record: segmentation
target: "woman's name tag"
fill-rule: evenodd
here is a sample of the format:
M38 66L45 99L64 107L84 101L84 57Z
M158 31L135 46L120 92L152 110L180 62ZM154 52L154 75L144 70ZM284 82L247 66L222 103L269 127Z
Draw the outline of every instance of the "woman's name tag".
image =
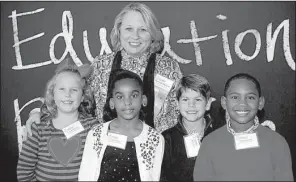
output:
M119 148L125 150L126 145L127 141L127 136L119 134L113 133L108 133L108 145L114 147Z
M174 81L167 78L157 73L154 79L154 92L155 97L154 106L154 116L156 117L160 111L166 98L172 87L174 83Z
M234 135L235 146L236 150L246 149L250 148L254 148L259 147L259 143L258 140L257 135L256 133L253 133L249 134L244 134L238 135Z
M80 122L81 121L76 121L76 122L62 129L62 130L64 133L67 139L68 139L81 132L84 131L84 128Z
M183 135L185 147L187 156L187 158L196 157L198 154L200 146L200 143L198 137L196 136L198 135L193 134L184 136Z

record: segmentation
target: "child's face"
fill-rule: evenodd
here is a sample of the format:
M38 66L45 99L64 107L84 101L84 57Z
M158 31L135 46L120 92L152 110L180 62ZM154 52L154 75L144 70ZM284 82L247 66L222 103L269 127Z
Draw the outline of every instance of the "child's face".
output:
M131 120L139 117L139 113L142 104L146 98L143 94L142 96L142 90L140 86L135 80L131 79L123 79L116 82L113 91L112 96L113 94L113 98L110 99L110 105L114 105L115 109L116 109L117 115L118 118L122 118L126 120Z
M62 72L57 76L56 80L56 84L54 90L54 100L57 107L58 112L69 113L77 112L77 110L79 106L83 99L82 92L81 78L77 75L73 73L69 72Z
M222 107L228 111L230 118L230 122L233 124L245 124L250 123L251 126L255 117L257 113L258 109L262 109L264 105L264 99L263 97L259 97L259 93L254 82L246 79L241 78L243 79L238 79L231 81L229 88L228 88L226 93L226 97L222 96L221 101Z
M197 92L191 89L185 89L182 93L179 99L178 103L180 112L183 117L183 119L187 121L188 122L195 122L201 120L204 116L205 112L209 109L207 100L204 96L199 93L201 92Z

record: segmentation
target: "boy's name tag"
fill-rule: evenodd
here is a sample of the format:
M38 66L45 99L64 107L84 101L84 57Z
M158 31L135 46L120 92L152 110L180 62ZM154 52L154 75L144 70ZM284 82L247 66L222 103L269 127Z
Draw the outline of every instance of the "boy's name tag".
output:
M200 143L198 138L196 134L192 134L190 135L182 136L184 137L184 141L187 157L187 158L196 157L198 154L200 146Z
M113 133L108 133L108 145L114 147L119 148L125 150L126 145L127 141L127 136L119 134Z
M64 133L67 139L68 139L77 134L85 130L84 129L84 128L80 122L81 121L76 121L76 122L62 129L62 130Z
M234 135L235 145L236 150L246 149L250 148L254 148L259 147L259 145L257 135L256 133L252 133L250 134L244 134L238 135Z

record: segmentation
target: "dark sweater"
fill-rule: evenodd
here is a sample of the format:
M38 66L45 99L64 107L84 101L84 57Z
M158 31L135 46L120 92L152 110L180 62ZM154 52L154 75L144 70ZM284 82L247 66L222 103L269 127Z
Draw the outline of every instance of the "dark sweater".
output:
M184 141L183 136L188 135L183 125L179 121L174 127L167 130L162 133L165 139L165 148L164 157L162 165L161 181L177 181L179 182L184 181L188 182L193 181L193 171L196 157L188 158L187 157ZM206 127L204 136L205 136L214 130L212 128L209 122Z
M289 147L284 137L268 128L260 125L255 131L258 139L259 147L246 149L236 150L234 143L234 138L232 134L228 132L226 126L221 127L205 137L201 145L196 161L194 171L194 181L201 181L213 180L226 181L293 181L292 165Z

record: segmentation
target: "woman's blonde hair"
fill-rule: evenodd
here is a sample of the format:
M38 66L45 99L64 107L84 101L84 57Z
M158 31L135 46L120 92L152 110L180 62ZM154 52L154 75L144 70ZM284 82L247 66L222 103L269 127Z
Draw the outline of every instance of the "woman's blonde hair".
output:
M121 48L120 39L120 29L124 15L130 11L134 11L139 12L142 16L146 25L148 30L146 30L150 33L152 40L149 52L153 53L154 52L158 52L162 51L163 47L163 34L162 34L160 26L156 17L149 7L144 4L135 2L134 2L125 6L117 16L116 16L113 29L112 30L110 35L111 43L113 47L114 52L118 52Z
M41 107L42 119L44 116L54 118L57 116L57 107L54 100L54 89L56 85L57 77L62 73L68 72L69 73L76 74L80 79L81 86L82 90L83 100L80 104L78 108L79 113L84 117L93 117L95 108L94 107L94 100L92 92L90 88L85 84L85 80L82 78L77 66L76 65L72 65L68 63L69 59L64 60L66 63L59 66L56 71L55 74L47 83L44 96L44 105Z

